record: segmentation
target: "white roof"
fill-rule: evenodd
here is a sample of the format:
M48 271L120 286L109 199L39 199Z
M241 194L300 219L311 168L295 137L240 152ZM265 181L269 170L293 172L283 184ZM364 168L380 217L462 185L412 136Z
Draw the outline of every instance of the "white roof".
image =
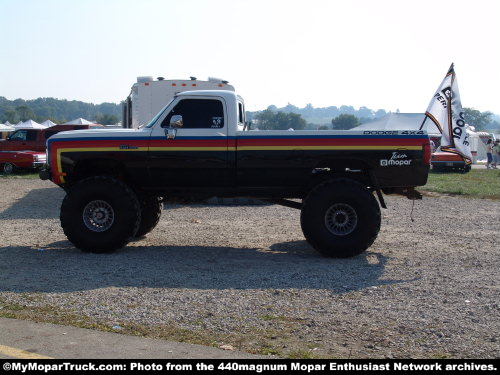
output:
M13 126L13 124L12 124L8 121L3 125L9 126Z
M10 126L6 124L0 124L0 132L3 132L14 131L14 127Z
M225 90L197 90L195 91L184 91L177 94L177 96L206 96L204 95L211 96L217 96L222 97L225 99L232 99L237 98L237 99L242 101L243 99L233 91Z
M51 127L57 125L57 124L53 122L49 119L48 119L41 124L42 125L43 125L47 127Z
M88 125L95 124L95 123L82 118L78 118L67 122L61 125Z
M47 127L34 121L30 119L20 124L19 123L15 125L16 130L19 129L44 129Z
M382 117L351 129L350 130L362 131L363 130L418 130L423 122L425 114L423 113L390 113ZM440 132L431 119L427 119L423 128L428 134L440 134Z

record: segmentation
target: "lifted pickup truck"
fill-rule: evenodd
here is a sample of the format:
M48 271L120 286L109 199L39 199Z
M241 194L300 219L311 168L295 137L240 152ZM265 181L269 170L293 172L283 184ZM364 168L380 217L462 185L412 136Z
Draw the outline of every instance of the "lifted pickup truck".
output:
M428 136L422 131L250 131L245 127L244 101L232 91L197 91L180 93L145 127L138 129L92 130L63 132L52 136L47 143L48 165L40 173L41 179L49 179L66 190L67 194L61 206L61 225L68 239L79 249L92 252L109 252L125 246L132 238L143 236L155 227L161 214L161 199L182 200L186 198L231 197L255 197L301 210L301 226L306 239L313 247L326 256L349 257L363 252L373 243L380 229L381 218L379 204L385 207L382 193L406 195L410 200L422 197L413 188L427 183L431 152Z

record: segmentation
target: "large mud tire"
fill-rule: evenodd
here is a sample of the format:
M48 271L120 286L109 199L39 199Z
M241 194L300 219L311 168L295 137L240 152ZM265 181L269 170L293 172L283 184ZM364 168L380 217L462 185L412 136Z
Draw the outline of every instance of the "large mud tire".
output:
M96 176L82 180L69 189L61 207L60 219L63 230L69 241L82 251L98 253L108 253L124 247L136 234L141 220L141 210L136 194L124 183L111 177L105 176Z
M324 256L342 258L350 257L360 254L370 247L376 238L380 229L381 217L379 205L373 194L362 185L349 179L336 179L324 182L313 189L304 200L301 215L301 226L306 240L318 251Z
M137 231L134 237L139 238L144 236L148 233L152 231L157 225L160 219L162 211L162 205L161 201L158 197L154 196L144 196L139 199L141 210L141 220Z

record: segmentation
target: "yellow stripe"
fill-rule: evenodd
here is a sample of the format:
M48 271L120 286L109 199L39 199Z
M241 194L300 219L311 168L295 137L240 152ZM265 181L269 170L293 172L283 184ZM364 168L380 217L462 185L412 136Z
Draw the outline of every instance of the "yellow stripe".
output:
M229 147L151 147L150 146L149 151L227 151Z
M240 146L236 149L241 150L421 150L423 146Z
M10 357L21 359L53 359L53 357L46 356L34 353L19 349L7 346L1 345L0 346L0 353Z

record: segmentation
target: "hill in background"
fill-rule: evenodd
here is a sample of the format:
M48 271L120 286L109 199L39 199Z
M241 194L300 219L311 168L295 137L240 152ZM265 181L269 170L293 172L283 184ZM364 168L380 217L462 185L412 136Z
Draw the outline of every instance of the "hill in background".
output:
M300 108L289 103L288 105L280 108L273 105L266 108L274 112L289 112L299 114L310 124L317 125L331 125L332 119L343 114L354 115L359 119L361 123L367 122L371 120L385 116L388 112L383 109L374 110L363 106L358 109L356 109L352 106L343 105L339 107L336 106L322 107L315 108L311 103L302 108ZM252 120L256 114L261 111L247 112L249 120Z
M122 120L122 103L106 103L96 104L73 100L49 98L41 98L30 100L19 99L11 100L0 96L0 124L8 121L13 124L30 119L40 122L50 119L56 123L63 123L80 117L103 124L114 124ZM358 118L361 124L384 116L389 112L383 109L374 110L364 106L357 109L352 106L343 105L338 107L332 106L315 108L311 103L302 108L290 104L280 108L272 105L267 108L273 112L298 113L307 123L306 128L315 129L321 125L331 127L332 120L340 115L352 115ZM492 114L479 129L498 129L500 125L500 115ZM247 112L247 119L252 120L260 111ZM484 116L487 112L483 113L476 111L478 116ZM470 121L475 124L478 121Z
M111 103L103 103L99 104L87 103L81 101L50 98L40 98L32 100L25 100L21 99L9 100L4 97L0 97L0 123L4 123L7 121L14 124L20 121L24 121L32 119L38 122L42 122L49 119L57 123L62 123L80 117L90 120L99 122L99 119L108 118L107 122L115 120L120 122L122 114L122 108L121 104Z

